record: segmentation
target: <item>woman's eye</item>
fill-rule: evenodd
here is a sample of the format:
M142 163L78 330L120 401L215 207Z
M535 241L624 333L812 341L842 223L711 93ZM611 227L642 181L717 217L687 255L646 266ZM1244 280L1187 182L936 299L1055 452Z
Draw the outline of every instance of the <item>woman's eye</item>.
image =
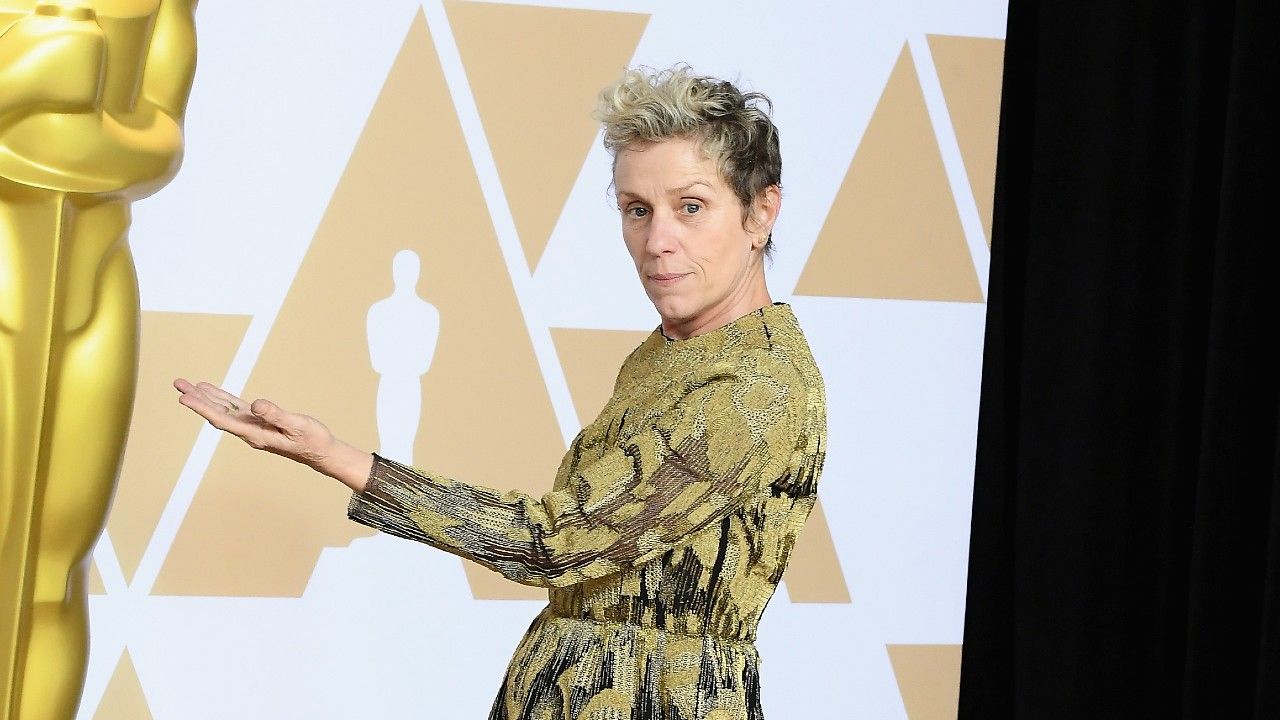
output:
M684 211L688 214L694 214L700 211L701 207L700 204L694 203L686 203L683 207Z
M642 218L648 215L648 209L641 206L634 206L626 209L626 214L634 218Z

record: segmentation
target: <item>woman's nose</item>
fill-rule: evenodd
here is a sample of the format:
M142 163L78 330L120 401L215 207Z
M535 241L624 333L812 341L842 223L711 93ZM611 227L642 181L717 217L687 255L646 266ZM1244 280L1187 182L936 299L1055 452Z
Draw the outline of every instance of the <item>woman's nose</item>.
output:
M650 253L654 255L668 254L674 251L678 244L678 224L674 218L662 213L655 213L649 225L646 245Z

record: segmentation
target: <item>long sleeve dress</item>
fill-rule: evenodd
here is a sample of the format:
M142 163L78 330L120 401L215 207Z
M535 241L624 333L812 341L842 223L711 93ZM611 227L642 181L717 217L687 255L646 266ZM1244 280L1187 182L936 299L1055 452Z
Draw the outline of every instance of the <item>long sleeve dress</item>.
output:
M656 330L623 362L613 394L600 416L575 437L557 472L552 491L539 498L518 492L499 492L430 473L375 455L368 486L350 498L349 518L393 535L420 541L484 565L519 583L549 588L549 600L516 649L491 710L489 720L760 720L759 659L754 643L758 621L781 578L801 527L812 509L825 452L826 415L823 382L790 305L776 302L709 333L673 341Z

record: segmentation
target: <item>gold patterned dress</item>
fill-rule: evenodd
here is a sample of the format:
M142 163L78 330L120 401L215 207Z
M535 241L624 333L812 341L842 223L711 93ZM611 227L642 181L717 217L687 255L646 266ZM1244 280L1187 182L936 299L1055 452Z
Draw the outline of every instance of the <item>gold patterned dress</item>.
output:
M552 491L539 498L518 492L500 492L436 475L375 455L368 487L350 498L349 518L393 535L420 541L484 565L519 583L549 588L549 602L518 645L490 713L489 720L760 720L759 659L754 643L759 618L780 581L799 532L813 506L825 452L826 414L822 379L790 305L776 302L706 334L674 341L655 330L623 363L611 398L601 414L574 439L557 472Z

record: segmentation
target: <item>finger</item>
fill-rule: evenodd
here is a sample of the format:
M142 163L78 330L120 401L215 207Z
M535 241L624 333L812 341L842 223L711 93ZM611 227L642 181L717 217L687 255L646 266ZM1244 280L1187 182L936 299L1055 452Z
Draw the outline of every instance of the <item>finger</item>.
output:
M242 408L238 411L233 410L230 406L212 400L200 393L185 393L177 399L180 403L191 409L215 426L242 437L246 432L250 432L257 423L249 419L251 416Z
M283 437L281 433L267 426L243 407L239 413L228 412L228 408L208 400L199 393L186 393L179 397L179 402L194 411L216 428L239 438L255 449L276 451L286 448L287 444L281 442Z
M254 421L243 419L248 415L244 414L238 415L219 411L216 406L205 405L202 407L190 406L211 425L217 429L240 439L257 449L265 449L274 448L280 445L281 434Z
M234 411L232 405L241 405L230 401L221 399L206 390L203 386L214 387L207 383L202 383L195 385L183 378L178 378L173 383L174 387L184 394L199 398L208 404L222 406L225 411Z
M253 401L249 408L250 412L257 417L281 430L296 431L300 430L303 422L301 415L286 411L267 399L261 398Z
M197 388L207 393L212 399L228 402L240 408L246 407L248 404L240 398L210 383L201 381L203 382L197 383Z
M243 410L242 406L230 400L220 400L199 388L190 386L179 398L186 397L189 402L183 403L194 410L197 406L211 413L236 413Z
M212 421L217 418L228 415L228 407L213 401L204 394L197 391L185 393L178 398L179 403L189 408L206 419Z
M174 388L183 393L194 393L207 394L199 385L208 385L208 383L195 383L185 378L179 377L174 379L172 384Z

